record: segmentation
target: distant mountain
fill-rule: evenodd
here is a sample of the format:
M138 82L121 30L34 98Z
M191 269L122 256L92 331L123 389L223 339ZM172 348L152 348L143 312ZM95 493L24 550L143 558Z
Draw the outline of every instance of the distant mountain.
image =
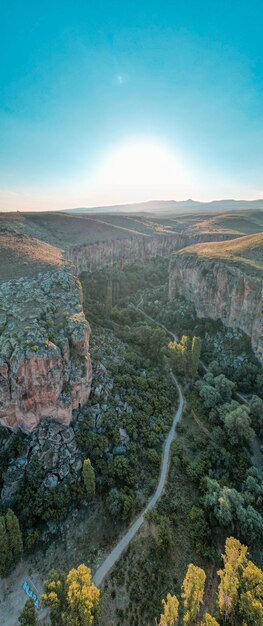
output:
M263 209L263 199L251 200L239 200L229 199L217 200L209 202L202 202L190 199L183 201L178 201L172 200L168 201L158 200L136 203L118 205L89 207L82 207L62 210L63 212L72 213L123 213L136 212L149 214L161 211L167 213L190 211L219 211L238 210Z

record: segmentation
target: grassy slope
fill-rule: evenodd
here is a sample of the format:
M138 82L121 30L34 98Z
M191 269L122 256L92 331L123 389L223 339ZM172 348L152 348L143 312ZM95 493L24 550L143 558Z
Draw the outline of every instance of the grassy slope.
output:
M10 234L2 235L0 232L0 282L8 280L17 279L23 276L30 277L41 271L48 271L62 264L63 260L62 251L58 248L33 238L25 236Z
M129 214L117 215L113 213L79 214L74 214L59 212L31 213L0 213L0 232L4 233L13 232L24 235L28 235L64 249L74 245L80 245L84 243L91 243L132 236L152 236L158 234L164 234L176 232L198 233L213 232L226 232L236 234L249 234L263 231L263 210L216 212L205 212L196 210L190 213L180 213L176 210L168 216L161 212L155 215Z
M194 245L179 251L176 255L190 254L205 260L221 260L235 265L248 272L259 276L263 276L263 233L245 236L234 240L222 242L199 244Z
M224 231L235 234L243 234L247 235L262 232L263 228L263 211L257 210L259 211L249 211L222 213L214 216L210 215L208 219L206 218L198 224L198 229L203 232L210 231L220 232Z
M189 248L188 251L209 258L223 258L261 272L263 263L263 234L257 231L263 228L263 211L234 211L226 213L213 213L175 214L167 218L163 216L145 217L139 215L89 214L72 215L57 212L35 213L0 213L0 281L31 275L62 263L63 250L86 243L87 244L137 236L154 236L171 233L184 232L189 234L211 232L226 232L235 234L258 233L235 241L212 244L203 244Z

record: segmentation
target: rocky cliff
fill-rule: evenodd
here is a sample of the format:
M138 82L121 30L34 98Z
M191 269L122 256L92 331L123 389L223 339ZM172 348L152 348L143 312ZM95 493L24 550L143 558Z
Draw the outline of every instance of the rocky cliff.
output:
M169 274L169 289L170 299L174 300L177 295L183 296L195 306L196 312L199 317L208 317L214 320L220 319L226 326L240 329L251 337L252 346L257 357L263 364L263 267L262 263L263 235L254 235L250 237L239 238L234 242L209 245L197 245L176 253L171 259Z
M70 423L73 410L84 404L89 397L92 373L89 351L89 341L90 329L82 308L82 292L81 285L70 266L65 266L51 271L37 274L34 278L24 278L0 284L0 423L14 430L20 428L25 432L30 432L42 418L52 418L66 425Z
M195 243L210 241L222 241L232 239L236 236L223 233L201 233L203 234L184 235L178 234L168 235L131 237L122 239L114 239L94 244L81 245L72 247L65 252L65 256L76 266L78 272L87 271L94 271L106 267L112 266L116 264L120 267L138 260L144 261L146 259L158 256L168 256L175 251Z

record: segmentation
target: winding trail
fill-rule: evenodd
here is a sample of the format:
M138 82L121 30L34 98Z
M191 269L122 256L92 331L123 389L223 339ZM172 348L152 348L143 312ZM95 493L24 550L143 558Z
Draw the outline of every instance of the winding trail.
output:
M172 425L164 444L163 451L162 462L159 480L155 493L139 516L108 555L96 572L93 578L96 586L100 586L115 564L125 551L143 524L145 514L156 505L164 490L169 471L170 451L171 445L176 433L176 426L182 415L185 400L180 385L170 369L170 374L174 383L177 388L179 396L179 404L176 412L174 416ZM153 318L140 308L143 302L143 296L136 307L144 316L165 330L172 337L174 341L178 341L177 335L167 329L164 325ZM200 360L200 364L207 373L208 367ZM248 402L241 394L236 393L243 402Z
M181 389L175 376L170 372L172 378L177 388L179 396L179 404L173 419L173 423L164 443L161 470L158 485L154 494L140 515L130 527L106 558L96 572L93 578L96 585L100 586L107 575L118 560L122 555L144 522L144 514L154 507L162 494L164 490L166 482L168 476L170 456L170 450L172 442L175 436L175 428L182 415L184 403L184 398Z

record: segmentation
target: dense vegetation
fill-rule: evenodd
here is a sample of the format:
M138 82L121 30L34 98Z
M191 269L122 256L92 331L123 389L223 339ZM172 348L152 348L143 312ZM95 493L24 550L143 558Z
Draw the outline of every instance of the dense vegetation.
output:
M7 576L15 565L20 561L23 553L23 542L18 519L12 510L8 509L4 515L0 515L0 576Z
M24 549L32 551L39 540L47 522L59 523L65 519L71 507L79 507L94 496L96 480L98 496L103 496L107 509L115 520L127 520L136 510L141 508L148 496L153 491L159 472L163 440L171 422L173 408L176 398L176 390L170 386L161 351L168 341L166 331L145 320L144 316L133 307L113 307L109 300L110 289L125 297L130 293L137 293L137 289L167 279L167 261L159 259L151 265L136 264L131 268L127 268L126 273L113 270L111 279L104 271L88 277L88 303L84 303L94 311L101 310L99 317L96 312L93 329L97 335L97 343L92 356L93 362L101 360L99 336L107 326L112 326L120 344L122 354L115 364L110 353L106 367L113 381L113 390L102 410L103 423L99 429L95 427L91 408L98 400L93 392L82 414L82 421L73 424L77 443L83 455L84 464L81 479L72 484L62 483L51 489L43 488L45 471L37 455L31 458L30 463L18 481L14 511L19 520L23 535ZM14 459L26 456L29 438L22 433L9 434L2 428L0 432L3 443L0 454L1 477ZM120 443L120 427L127 438L125 446ZM118 290L115 285L118 275ZM3 516L6 510L2 506Z
M121 271L114 269L82 276L85 312L92 325L95 336L92 356L94 364L105 357L104 345L112 341L104 364L113 386L106 401L99 403L95 387L75 429L75 436L84 461L80 479L76 484L40 492L44 472L36 458L20 487L14 511L19 519L26 549L32 548L47 521L64 519L72 505L80 507L83 502L102 498L114 526L120 522L124 525L144 504L156 485L161 461L162 445L170 424L176 400L175 386L170 382L169 371L171 367L180 380L187 401L183 419L177 426L177 437L172 446L170 474L165 493L155 508L146 516L145 533L134 541L106 584L105 597L97 622L102 626L108 623L109 605L114 613L116 626L140 626L153 624L161 609L161 601L165 598L159 626L171 626L178 623L212 626L228 623L238 626L255 626L262 618L262 599L252 594L262 583L260 570L248 560L240 541L247 545L254 561L258 565L263 532L263 482L259 469L254 465L259 447L254 435L263 436L263 374L244 335L224 330L222 326L206 320L197 320L193 311L182 299L172 304L167 301L167 260L157 259L144 264L137 263ZM74 621L67 598L67 576L56 572L46 588L49 594L54 586L54 576L58 577L62 598L52 608L52 623L82 626L92 622ZM217 596L214 583L225 539L230 535L234 536L230 549L243 554L242 567L230 573L228 543ZM3 446L0 462L4 471L13 456L23 456L24 435L12 435L10 446ZM235 581L235 598L229 613L223 605L223 588L228 578ZM94 406L103 406L102 415L94 418ZM166 328L182 339L174 341ZM29 511L33 512L32 525L28 526ZM244 402L237 392L249 394ZM183 603L178 600L183 585ZM32 612L32 606L27 605L26 611ZM124 441L120 443L120 430Z
M163 609L158 626L176 626L179 622L185 626L220 626L220 624L230 624L234 626L260 626L263 622L263 572L248 557L248 549L236 539L228 537L225 544L225 551L222 555L223 567L218 570L219 583L217 587L217 599L213 617L205 608L207 591L205 571L192 563L188 564L185 576L182 583L181 605L177 596L168 592L166 599L162 599ZM44 605L50 608L51 626L88 626L97 621L99 614L100 593L92 581L90 569L81 564L78 568L70 570L68 574L62 571L51 570L44 584L45 592L42 597ZM28 599L18 621L23 626L33 626L38 625L33 601Z
M111 373L114 377L114 390L118 397L117 401L112 395L108 399L103 416L103 426L95 431L92 428L92 415L88 405L84 414L84 419L80 424L76 434L78 446L86 457L91 459L95 472L99 492L107 493L106 504L113 517L127 519L135 509L142 506L142 494L146 498L153 489L158 476L161 459L162 444L165 434L170 427L172 416L172 403L175 399L175 391L170 389L164 372L153 367L144 371L142 358L130 349L126 353L121 369L112 367ZM120 426L127 437L128 443L124 446L119 444L119 430ZM116 410L119 400L125 408L121 415Z
M171 594L179 591L186 565L187 556L207 569L209 562L219 564L219 547L227 534L233 533L239 538L249 544L251 550L256 556L262 537L262 479L257 469L251 462L251 444L255 432L262 435L262 370L252 352L248 338L240 333L226 332L221 325L205 320L197 320L192 309L181 299L175 303L167 303L164 287L157 286L121 300L117 299L109 314L109 322L120 337L129 337L133 342L138 336L138 327L143 326L141 315L143 309L147 325L153 334L153 326L148 316L152 317L183 338L178 342L171 341L167 350L168 337L164 335L165 350L158 346L160 361L167 356L182 384L186 384L187 406L183 422L178 427L178 437L173 446L173 454L169 483L165 494L155 509L147 516L151 540L138 539L138 546L132 546L113 578L109 589L116 607L117 624L130 624L152 623L164 594L165 582L169 582ZM199 361L200 346L202 349L202 358L210 367L203 377L204 369L199 367L200 380L193 384ZM253 393L246 405L236 395L237 390ZM129 605L119 609L120 594L126 593L129 588ZM195 340L193 352L193 336L201 336L202 342ZM147 334L145 333L144 354L147 354ZM156 591L154 600L151 591L153 586ZM139 555L142 550L145 554L142 560ZM159 331L166 333L162 326ZM191 358L194 352L197 359Z

